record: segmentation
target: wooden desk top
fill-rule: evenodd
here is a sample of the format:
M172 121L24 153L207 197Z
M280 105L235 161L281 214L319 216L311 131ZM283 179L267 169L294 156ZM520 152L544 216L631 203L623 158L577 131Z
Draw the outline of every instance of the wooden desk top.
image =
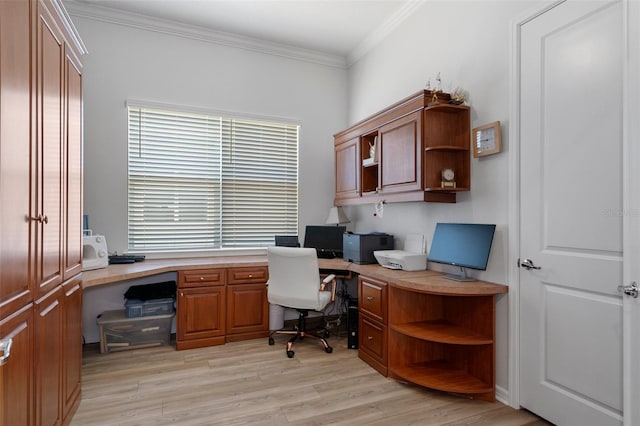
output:
M442 273L429 270L411 272L384 268L379 265L360 265L348 262L341 259L318 259L320 268L342 270L349 271L386 282L393 286L419 292L449 295L494 295L508 292L508 286L484 281L458 282L442 278ZM105 268L82 272L83 287L86 288L168 272L183 270L256 266L267 266L267 255L253 255L251 256L228 256L174 259L151 259L131 264L124 264L110 265Z

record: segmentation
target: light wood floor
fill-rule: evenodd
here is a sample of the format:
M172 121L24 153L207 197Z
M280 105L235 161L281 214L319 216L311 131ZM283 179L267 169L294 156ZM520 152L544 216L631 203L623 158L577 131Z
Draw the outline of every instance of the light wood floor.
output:
M514 410L502 404L471 400L400 383L383 377L357 357L357 351L347 349L346 338L332 336L329 340L335 351L329 355L317 344L308 340L294 344L295 358L287 359L284 349L285 336L277 336L275 346L268 346L266 338L180 352L169 346L103 354L99 354L98 345L86 345L84 355L82 401L70 425L367 425L548 425L543 421L525 410Z

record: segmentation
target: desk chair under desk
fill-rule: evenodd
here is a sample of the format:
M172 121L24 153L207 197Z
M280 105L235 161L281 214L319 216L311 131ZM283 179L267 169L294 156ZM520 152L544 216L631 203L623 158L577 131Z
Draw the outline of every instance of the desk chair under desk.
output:
M294 336L287 342L286 353L289 358L293 357L295 353L292 349L293 343L297 340L307 337L319 340L328 354L334 350L326 341L327 331L322 329L320 333L311 333L306 330L306 318L310 310L321 311L328 305L335 300L336 282L334 275L329 275L321 281L316 250L311 248L269 247L267 252L269 275L267 296L269 303L298 310L298 323L294 330L275 330L269 336L269 346L275 343L273 334L286 334ZM331 285L331 291L327 290L327 285Z

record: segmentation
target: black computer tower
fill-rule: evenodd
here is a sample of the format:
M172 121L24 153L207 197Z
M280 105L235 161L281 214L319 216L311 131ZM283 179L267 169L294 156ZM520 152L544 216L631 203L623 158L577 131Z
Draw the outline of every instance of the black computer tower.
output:
M358 349L358 303L357 299L351 299L348 306L347 319L348 347L350 349Z

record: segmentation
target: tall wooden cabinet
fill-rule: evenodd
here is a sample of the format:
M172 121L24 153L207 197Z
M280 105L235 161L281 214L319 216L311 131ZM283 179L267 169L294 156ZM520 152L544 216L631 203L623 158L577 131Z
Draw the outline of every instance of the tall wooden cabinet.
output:
M11 341L11 352L0 353L4 360L0 369L0 423L27 425L68 424L79 401L82 334L80 326L82 300L81 293L82 236L81 231L82 197L82 71L80 59L84 49L59 0L13 0L0 2L0 338L5 344Z
M339 205L370 203L383 200L387 202L408 201L455 202L457 192L470 190L470 110L468 106L449 104L449 94L439 93L439 102L433 103L431 91L421 91L334 135L336 175L336 190L334 204ZM455 174L455 186L443 186L441 176L443 169L452 169ZM373 158L369 149L375 146Z

